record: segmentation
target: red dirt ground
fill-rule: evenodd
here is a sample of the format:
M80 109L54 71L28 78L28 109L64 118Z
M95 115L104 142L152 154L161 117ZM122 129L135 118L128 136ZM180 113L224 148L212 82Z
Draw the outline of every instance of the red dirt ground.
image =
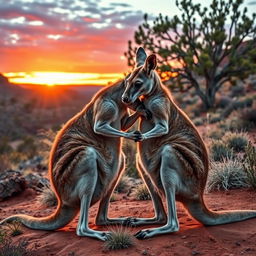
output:
M189 216L180 204L178 204L178 214L180 225L180 231L172 234L163 235L145 240L136 240L136 245L128 249L113 251L104 251L103 246L103 242L90 238L76 236L75 231L77 222L77 218L71 223L63 229L51 232L31 230L26 228L23 229L24 233L19 236L14 238L14 242L26 239L29 245L28 247L36 250L37 255L44 256L56 255L67 256L108 255L106 256L118 255L178 256L197 255L233 256L242 255L256 255L256 219L247 220L242 222L211 227L207 227L203 226ZM227 192L216 192L205 195L205 201L211 210L256 209L256 191L245 189L242 190L234 190ZM45 209L38 204L35 192L29 189L20 195L0 203L0 220L14 213L25 213L30 215L39 216L49 215L55 208ZM128 216L149 217L153 216L153 210L151 201L135 201L120 195L120 200L110 204L109 217ZM90 225L93 229L102 230L108 229L111 227L98 227L93 224L97 209L97 204L90 209ZM130 228L131 232L134 233L147 226Z

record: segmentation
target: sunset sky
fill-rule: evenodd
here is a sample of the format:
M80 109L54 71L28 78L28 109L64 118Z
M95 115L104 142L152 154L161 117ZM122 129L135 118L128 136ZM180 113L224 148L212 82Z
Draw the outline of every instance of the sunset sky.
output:
M119 78L121 74L127 70L126 60L123 55L127 48L127 41L133 38L134 31L143 19L143 15L146 11L152 17L160 13L171 16L178 13L175 1L169 0L130 0L124 1L116 0L0 0L0 71L10 78L18 76L16 82L36 83L41 81L50 85L61 83L60 79L66 79L70 84L75 78L81 85L85 80L91 84L105 84L109 81ZM256 11L256 0L245 1L245 6L248 6L251 13ZM195 1L207 5L208 1ZM41 73L43 72L55 72L53 73Z

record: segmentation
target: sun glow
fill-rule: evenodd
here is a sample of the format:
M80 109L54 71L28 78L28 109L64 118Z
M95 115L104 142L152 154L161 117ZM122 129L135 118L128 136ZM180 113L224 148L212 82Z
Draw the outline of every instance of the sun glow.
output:
M16 72L12 72L3 74L8 78L10 82L17 84L29 84L42 85L46 85L50 87L58 85L106 85L119 79L123 77L123 75L119 73L79 73L57 72Z

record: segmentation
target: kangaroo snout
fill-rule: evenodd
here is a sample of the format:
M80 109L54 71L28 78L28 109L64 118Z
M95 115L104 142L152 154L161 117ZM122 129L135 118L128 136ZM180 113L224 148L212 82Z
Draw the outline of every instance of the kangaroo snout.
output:
M126 104L130 103L130 101L128 97L129 96L122 96L122 99L123 103L127 103Z

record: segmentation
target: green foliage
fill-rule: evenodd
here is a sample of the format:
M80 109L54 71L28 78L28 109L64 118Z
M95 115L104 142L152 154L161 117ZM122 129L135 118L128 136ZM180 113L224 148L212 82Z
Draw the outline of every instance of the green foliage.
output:
M13 222L5 224L5 228L9 235L10 234L12 236L17 236L22 234L23 233L22 229L22 225L21 222L17 221L13 221Z
M151 198L150 194L145 184L143 184L139 186L138 187L135 192L135 196L137 200L150 200Z
M245 171L247 174L248 179L248 183L255 189L256 189L256 148L252 145L251 141L247 146L245 152L245 159L243 164Z
M231 158L233 155L233 150L229 148L227 144L221 140L212 140L212 142L210 148L211 156L214 161L225 161L226 158Z
M58 204L58 201L56 196L53 190L49 187L45 187L42 189L42 193L39 197L39 200L38 200L42 205L50 207L55 206Z
M212 162L208 177L207 186L206 188L208 192L216 190L227 190L237 188L249 187L249 185L247 181L247 176L244 170L243 164L238 160L231 159L227 158L229 159L224 159L223 162Z
M228 146L230 148L234 150L234 152L239 152L244 151L249 142L249 138L247 134L242 132L229 132L224 135L223 140Z
M116 250L129 248L135 244L135 241L133 236L127 228L120 226L122 227L116 227L116 228L111 230L111 234L110 234L108 239L107 240L104 244L104 249L107 250Z
M158 54L158 61L159 65L158 70L163 80L172 80L172 89L178 89L182 91L194 88L196 93L201 99L207 109L212 108L215 103L215 96L217 91L228 81L232 82L236 79L242 80L250 74L255 72L256 66L255 34L256 30L255 13L250 17L247 13L247 8L242 9L243 0L232 0L228 1L218 0L212 0L210 8L204 7L190 0L177 0L176 4L180 11L180 16L175 15L171 18L160 14L152 23L148 21L148 15L145 15L143 24L139 26L134 35L134 42L138 45L142 46L147 50ZM129 66L134 66L134 57L136 49L130 40L128 43L128 51L124 54L127 58ZM199 82L199 77L204 77L204 82ZM179 76L172 76L175 72Z

